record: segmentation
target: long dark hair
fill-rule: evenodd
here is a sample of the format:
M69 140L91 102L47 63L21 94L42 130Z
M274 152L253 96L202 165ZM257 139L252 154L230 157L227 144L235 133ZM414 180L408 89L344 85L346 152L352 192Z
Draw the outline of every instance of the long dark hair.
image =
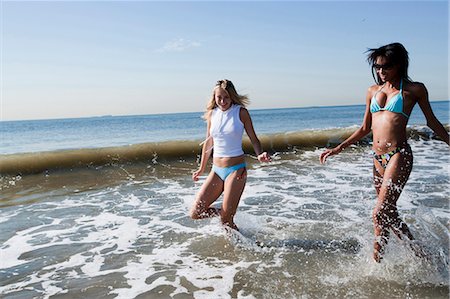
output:
M384 57L391 63L399 66L400 77L407 80L411 81L408 75L409 58L408 53L404 46L400 43L393 43L377 48L369 48L365 53L369 52L367 59L372 68L372 75L376 83L380 85L383 83L379 77L375 69L374 64L376 63L376 59L381 56Z

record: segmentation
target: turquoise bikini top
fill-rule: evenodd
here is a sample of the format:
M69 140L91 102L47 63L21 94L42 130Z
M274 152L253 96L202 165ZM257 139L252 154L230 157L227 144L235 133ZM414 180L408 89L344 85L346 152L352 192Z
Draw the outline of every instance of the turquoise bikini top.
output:
M403 112L403 105L402 86L403 80L401 80L400 84L400 88L399 92L387 101L384 107L380 107L376 99L376 95L383 89L384 85L375 94L371 99L370 108L371 113L373 113L381 111L389 111L395 113L401 114L407 118L410 116Z

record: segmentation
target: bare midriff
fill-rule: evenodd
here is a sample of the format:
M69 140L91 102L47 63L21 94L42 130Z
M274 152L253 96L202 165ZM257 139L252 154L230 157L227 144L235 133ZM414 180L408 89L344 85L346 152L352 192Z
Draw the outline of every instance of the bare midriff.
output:
M229 167L235 165L240 164L245 162L245 156L243 155L235 157L214 157L213 160L213 164L219 167Z
M372 114L372 122L373 144L373 149L376 154L383 154L393 150L397 147L405 145L407 140L406 130L407 120L403 115L395 113L388 111L380 111Z

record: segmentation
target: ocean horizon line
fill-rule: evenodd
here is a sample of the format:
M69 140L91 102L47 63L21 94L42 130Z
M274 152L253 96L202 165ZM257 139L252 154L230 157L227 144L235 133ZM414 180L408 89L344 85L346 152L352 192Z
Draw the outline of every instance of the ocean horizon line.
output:
M204 111L188 111L184 112L163 112L159 113L137 114L122 114L115 115L111 114L99 115L88 116L70 117L63 117L35 119L20 119L6 120L0 119L0 123L16 122L20 122L37 121L35 122L44 121L71 120L88 119L113 118L144 117L150 116L173 115L183 115L199 113L200 114L204 113ZM353 107L364 106L364 104L348 104L344 105L319 105L300 107L286 107L268 108L264 108L248 109L251 111L264 111L275 110L298 109L310 109L344 107ZM450 102L450 99L446 100L435 100L429 102L431 103Z

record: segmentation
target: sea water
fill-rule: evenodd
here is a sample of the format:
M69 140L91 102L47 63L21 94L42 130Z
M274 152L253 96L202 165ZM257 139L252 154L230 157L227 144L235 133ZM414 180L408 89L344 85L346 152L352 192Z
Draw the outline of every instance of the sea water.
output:
M197 182L192 182L191 173L199 167L198 143L205 135L205 125L200 113L15 122L1 122L2 142L0 161L14 166L0 177L0 294L2 298L329 298L448 298L449 290L449 165L450 159L448 145L434 138L417 106L409 122L410 142L414 155L414 169L398 203L401 218L409 225L418 245L428 254L427 259L416 257L406 242L392 237L381 265L372 261L373 232L371 214L376 198L371 172L370 140L351 147L321 165L317 159L325 147L336 143L358 127L364 112L364 106L345 106L250 111L257 133L274 158L272 163L259 163L247 149L248 179L235 219L239 232L226 232L217 218L193 221L187 215L206 174ZM20 165L43 157L42 164L56 159L68 167L44 167L45 171ZM432 102L434 112L442 123L448 124L448 102ZM96 161L70 164L80 158ZM150 154L139 151L141 143Z
M95 148L175 140L195 140L204 138L206 134L206 124L202 118L203 112L131 116L110 116L68 119L13 121L0 121L0 154L9 154L69 149ZM315 107L253 110L249 108L255 129L258 134L269 134L313 130L340 128L355 126L359 126L362 122L365 109L363 105L348 106ZM449 123L449 101L441 101L432 103L433 111L442 123ZM409 125L425 125L426 121L420 108L416 104L409 121Z

